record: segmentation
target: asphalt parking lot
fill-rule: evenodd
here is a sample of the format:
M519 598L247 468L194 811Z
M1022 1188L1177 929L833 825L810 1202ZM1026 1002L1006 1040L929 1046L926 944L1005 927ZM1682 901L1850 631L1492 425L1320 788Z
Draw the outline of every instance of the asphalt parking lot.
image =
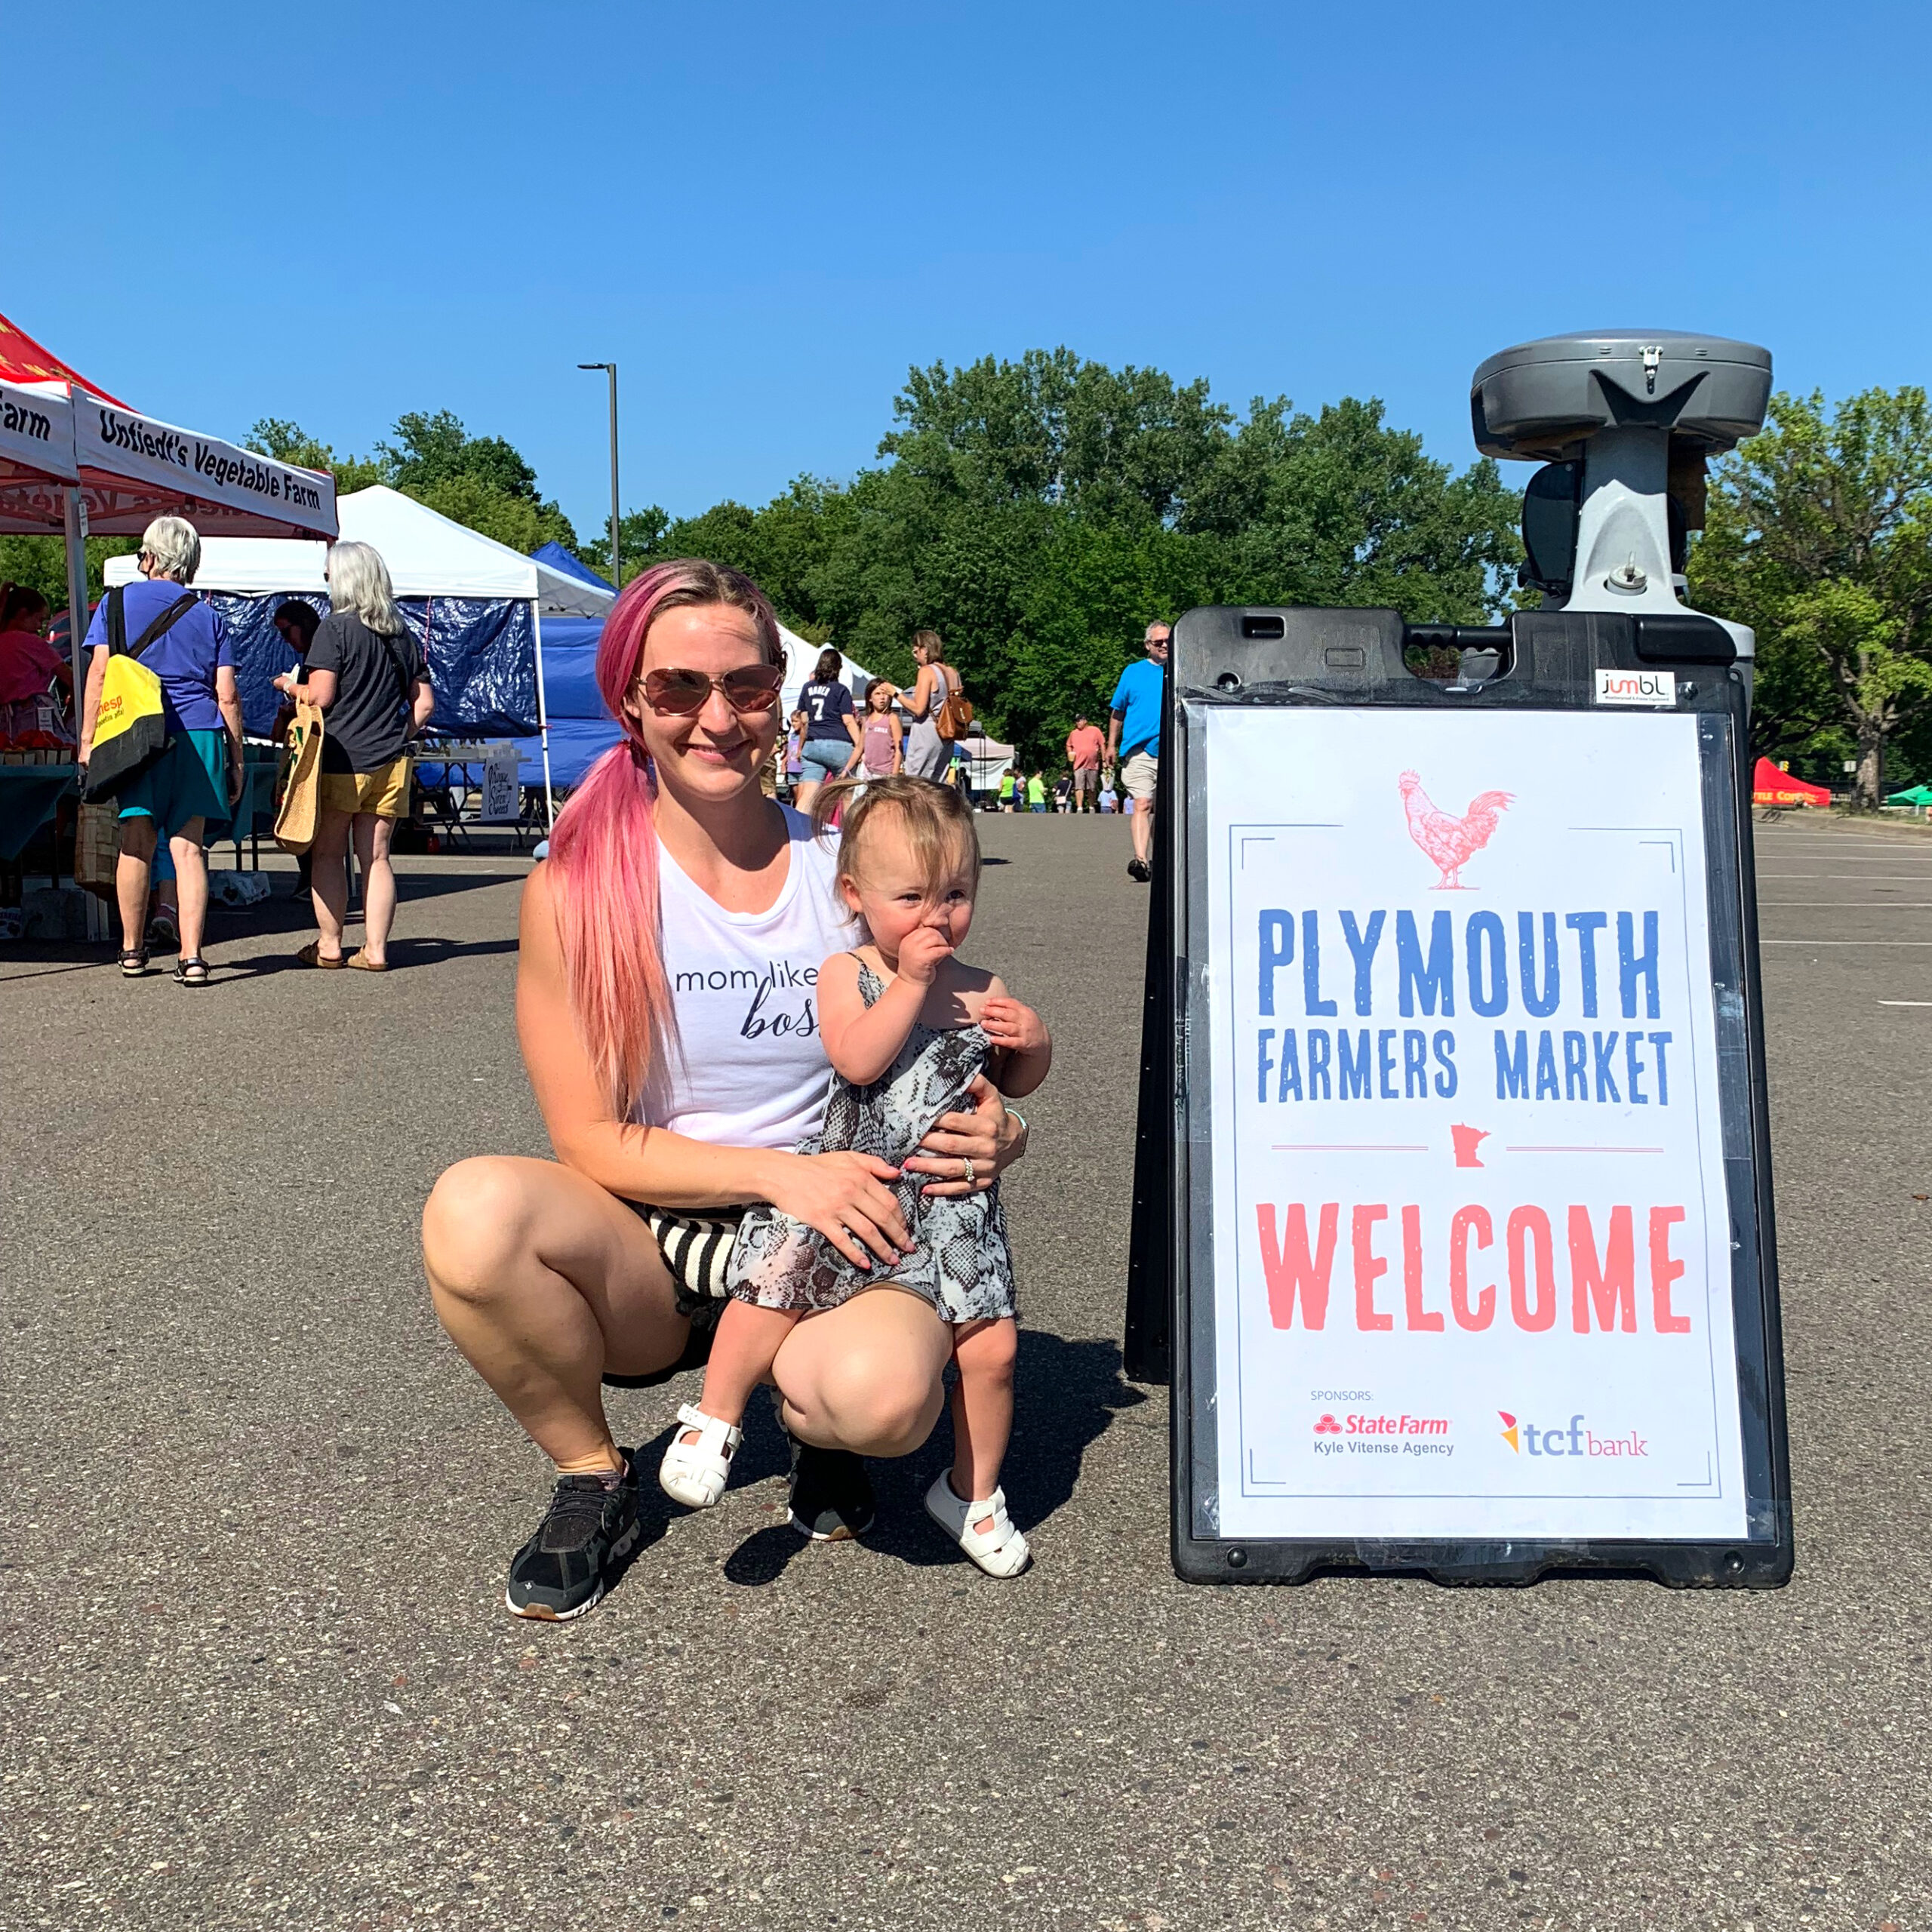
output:
M833 1927L1574 1927L1916 1928L1932 1923L1927 1417L1932 1411L1927 1049L1932 1044L1932 835L1791 815L1757 830L1799 1567L1777 1593L1677 1593L1642 1582L1554 1582L1512 1592L1336 1578L1292 1590L1187 1589L1166 1559L1166 1393L1124 1381L1119 1358L1145 892L1126 880L1127 828L1114 820L992 820L977 951L1048 1015L1060 1052L1008 1199L1028 1323L1009 1493L1038 1562L1017 1585L983 1579L934 1536L916 1505L946 1447L880 1469L881 1526L867 1546L808 1549L785 1527L779 1442L755 1429L725 1505L700 1517L648 1502L646 1546L604 1607L571 1627L530 1626L501 1613L503 1568L543 1506L545 1469L440 1336L422 1288L414 1223L435 1174L466 1153L543 1146L509 1028L518 858L408 860L395 972L383 979L294 968L306 924L280 904L214 924L217 984L197 995L54 948L0 954L0 1395L7 1494L0 1560L0 1926ZM615 1395L619 1435L654 1460L685 1386Z

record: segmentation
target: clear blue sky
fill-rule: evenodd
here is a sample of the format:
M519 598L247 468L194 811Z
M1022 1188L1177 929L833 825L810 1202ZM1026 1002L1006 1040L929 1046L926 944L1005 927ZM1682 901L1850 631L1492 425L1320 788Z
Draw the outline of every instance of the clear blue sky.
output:
M291 417L342 451L365 452L402 411L445 408L520 446L580 527L595 528L608 501L602 380L573 365L614 356L621 365L625 506L765 501L801 471L838 477L871 460L907 365L1052 346L1209 379L1223 401L1285 392L1301 406L1370 392L1458 465L1469 458L1466 379L1487 352L1531 336L1609 322L1703 328L1770 345L1782 386L1827 392L1932 379L1932 147L1926 121L1932 20L1922 5L1674 5L1614 9L1428 4L1204 4L505 5L492 0L340 0L327 9L189 3L171 10L97 3L69 60L57 37L38 48L8 120L17 143L71 105L79 136L72 155L15 171L0 308L106 387L168 420L238 438L260 415Z

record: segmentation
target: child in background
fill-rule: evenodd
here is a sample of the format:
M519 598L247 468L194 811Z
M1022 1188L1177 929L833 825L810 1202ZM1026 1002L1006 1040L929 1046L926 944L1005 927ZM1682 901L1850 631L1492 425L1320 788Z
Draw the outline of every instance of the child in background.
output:
M798 1152L857 1151L902 1164L940 1115L969 1105L968 1087L982 1071L1004 1095L1032 1093L1051 1068L1051 1041L1037 1013L1010 996L998 975L963 964L955 955L970 929L981 862L971 811L954 789L900 775L872 781L846 806L837 868L841 896L866 930L866 943L826 960L819 973L820 1027L835 1074L823 1126ZM928 1512L986 1574L1013 1577L1026 1564L1029 1548L1008 1513L998 1476L1011 1432L1017 1335L1012 1266L998 1186L957 1197L926 1195L920 1174L902 1174L894 1188L914 1247L892 1267L851 1263L811 1227L768 1205L753 1206L742 1220L728 1270L731 1298L719 1318L699 1406L685 1405L659 1475L666 1493L695 1509L712 1506L723 1495L745 1406L794 1324L869 1291L920 1297L952 1330L958 1378L952 1396L955 1458L926 1494ZM817 802L822 814L840 790L831 785ZM798 1419L781 1409L788 1432Z
M897 688L884 678L875 678L868 688L865 712L861 719L861 769L868 780L894 775L903 771L903 724L894 706Z

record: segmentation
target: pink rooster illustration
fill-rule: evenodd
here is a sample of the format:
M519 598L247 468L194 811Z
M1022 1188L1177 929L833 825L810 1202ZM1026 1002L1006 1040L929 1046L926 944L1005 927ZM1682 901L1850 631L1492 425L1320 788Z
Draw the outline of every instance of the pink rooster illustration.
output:
M1487 844L1497 827L1499 814L1513 802L1513 795L1501 791L1486 791L1472 799L1466 814L1460 819L1437 809L1422 789L1418 774L1411 770L1401 774L1398 782L1411 838L1438 867L1440 877L1433 890L1464 890L1459 877L1460 868Z

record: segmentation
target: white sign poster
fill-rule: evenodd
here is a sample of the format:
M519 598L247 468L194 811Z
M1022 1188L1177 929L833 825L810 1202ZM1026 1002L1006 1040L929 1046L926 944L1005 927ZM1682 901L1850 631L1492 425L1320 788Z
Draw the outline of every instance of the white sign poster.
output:
M520 812L519 764L517 746L506 740L490 743L485 766L482 817L485 820L517 820Z
M1208 832L1219 1534L1222 1537L1725 1540L1746 1534L1696 718L1687 715L1208 709L1203 715Z

